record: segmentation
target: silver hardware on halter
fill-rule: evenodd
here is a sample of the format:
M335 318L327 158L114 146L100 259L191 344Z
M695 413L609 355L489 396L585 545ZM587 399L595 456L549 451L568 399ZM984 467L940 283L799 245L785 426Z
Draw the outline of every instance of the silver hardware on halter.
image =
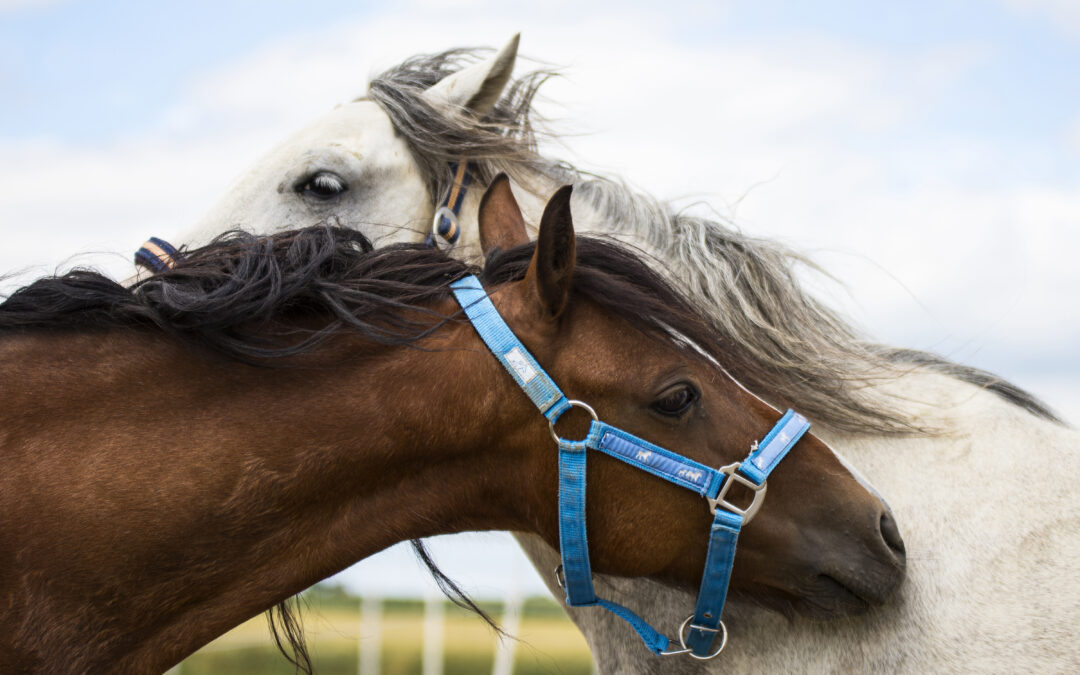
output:
M560 563L554 570L554 575L557 583L560 588L565 589L565 574L563 569L563 565Z
M574 400L568 400L569 407L577 407L583 409L588 412L594 422L598 421L598 416L592 407L582 401ZM561 440L555 431L554 426L557 420L553 421L549 421L549 430L553 439L557 445Z
M665 651L658 653L662 656L686 654L697 660L710 660L716 657L725 649L728 639L728 632L726 626L721 619L718 629L711 628L689 624L693 618L693 613L684 620L679 629L678 637L682 648ZM693 653L692 648L688 647L686 643L686 636L688 628L714 633L722 633L721 643L714 653L704 656L699 656Z
M448 242L439 231L439 225L442 217L447 218L452 224L451 232L456 231L459 227L457 214L447 206L441 206L435 212L433 217L431 229L433 237L433 241L442 241L451 247L455 244Z
M760 508L766 493L768 483L764 482L758 485L737 472L741 464L737 462L720 468L720 472L728 476L715 499L706 498L711 511L714 515L718 507L722 507L726 510L739 514L743 517L743 525L748 524ZM726 494L735 481L754 491L753 500L750 505L743 509L725 500Z

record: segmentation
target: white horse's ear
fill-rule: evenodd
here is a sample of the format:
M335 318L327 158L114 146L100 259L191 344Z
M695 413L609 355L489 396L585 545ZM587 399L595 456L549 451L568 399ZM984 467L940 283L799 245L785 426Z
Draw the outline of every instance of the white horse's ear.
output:
M441 107L466 108L478 115L483 115L493 108L510 78L515 64L520 34L515 34L505 46L491 58L466 68L444 78L424 92L424 97L432 104Z

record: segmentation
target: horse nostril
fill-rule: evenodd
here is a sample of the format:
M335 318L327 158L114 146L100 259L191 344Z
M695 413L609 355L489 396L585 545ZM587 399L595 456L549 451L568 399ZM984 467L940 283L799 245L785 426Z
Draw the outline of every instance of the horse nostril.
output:
M906 551L904 542L901 536L895 520L888 511L882 514L879 525L881 534L888 546L901 557L905 556Z

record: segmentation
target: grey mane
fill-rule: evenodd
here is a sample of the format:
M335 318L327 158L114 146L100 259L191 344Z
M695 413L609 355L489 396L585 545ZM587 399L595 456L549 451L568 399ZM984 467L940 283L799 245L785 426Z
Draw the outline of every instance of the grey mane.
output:
M533 96L554 71L538 69L512 81L492 111L479 121L465 111L448 114L429 105L421 94L442 78L479 59L485 50L459 49L415 57L376 77L369 86L368 97L382 107L411 148L434 199L446 193L452 180L447 163L466 157L476 168L476 179L485 185L498 172L507 172L517 184L539 195L552 183L575 183L575 198L584 200L620 234L632 235L683 289L718 332L727 349L725 366L750 389L776 404L795 407L815 421L844 431L893 434L928 432L914 424L893 402L868 385L921 367L982 387L1042 418L1062 424L1061 420L1038 398L985 371L960 365L928 352L893 348L872 342L840 316L803 291L794 271L801 265L821 273L820 268L806 258L772 241L750 237L725 223L679 211L616 180L579 171L568 164L539 156L537 142L545 133L541 120L532 119Z
M455 114L432 106L422 95L424 91L442 79L476 60L483 49L454 49L437 54L414 57L373 79L369 85L368 96L386 111L398 132L405 138L426 179L430 193L435 200L448 191L453 178L448 165L464 157L474 164L474 178L485 185L500 172L506 172L522 185L539 189L538 177L565 183L576 180L579 174L569 166L541 157L537 149L538 135L543 131L534 128L531 112L533 99L541 85L556 73L549 70L537 70L510 82L492 110L480 120L463 110Z

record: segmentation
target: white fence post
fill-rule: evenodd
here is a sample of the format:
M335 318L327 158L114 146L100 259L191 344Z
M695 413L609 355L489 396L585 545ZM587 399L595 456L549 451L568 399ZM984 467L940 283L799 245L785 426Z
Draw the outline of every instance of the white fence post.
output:
M381 667L382 627L382 599L377 595L369 593L364 595L361 600L361 619L359 635L359 675L380 675Z
M501 625L507 636L497 636L496 649L493 670L493 675L511 675L514 663L514 658L517 645L517 637L520 627L522 611L522 602L521 593L515 578L515 582L506 599L505 609L501 621Z
M436 589L430 589L425 598L425 605L423 651L423 675L442 675L443 670L445 609L442 595Z
M513 557L513 564L511 570L511 586L505 601L505 609L501 621L502 628L507 635L497 638L496 649L492 675L511 675L513 668L521 622L523 602L522 597L522 557L519 553Z

